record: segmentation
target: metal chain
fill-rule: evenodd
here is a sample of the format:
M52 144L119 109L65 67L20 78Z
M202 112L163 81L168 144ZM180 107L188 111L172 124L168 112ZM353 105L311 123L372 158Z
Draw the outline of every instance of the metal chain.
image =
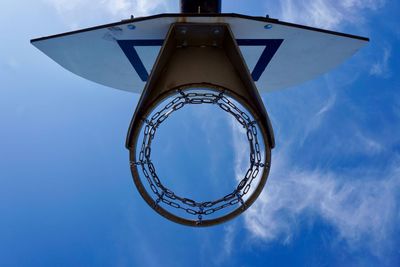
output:
M169 206L177 209L181 209L191 215L197 216L198 220L200 224L204 215L209 215L228 207L236 205L241 205L244 210L246 208L242 197L249 192L252 183L257 176L261 168L265 167L269 168L262 159L257 132L257 122L251 119L249 115L240 109L231 101L226 97L224 92L215 93L185 92L178 90L179 95L174 98L164 106L161 110L156 112L149 118L142 119L145 124L143 134L143 139L137 162L131 162L131 164L141 168L143 174L147 181L152 192L157 196L154 205L159 205L163 203ZM250 148L250 166L245 175L236 188L230 193L219 199L212 201L200 202L179 196L169 189L164 186L158 176L154 165L151 160L151 145L158 127L173 113L189 104L212 104L217 105L223 110L230 114L246 129L246 133Z

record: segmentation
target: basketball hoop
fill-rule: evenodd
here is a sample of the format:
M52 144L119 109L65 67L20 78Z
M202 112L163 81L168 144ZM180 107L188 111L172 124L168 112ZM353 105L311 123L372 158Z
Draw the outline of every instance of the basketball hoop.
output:
M169 94L160 96L155 102L152 110L148 110L131 137L131 143L136 144L130 147L131 170L136 187L148 205L161 215L175 222L191 226L209 226L224 222L244 212L256 199L264 187L268 176L271 157L271 147L268 142L265 124L256 121L257 116L249 111L249 105L229 90L211 85L206 86L193 84L172 90ZM187 105L215 105L232 116L238 124L246 130L246 137L249 144L249 166L244 176L233 190L217 199L206 201L199 201L179 195L163 184L163 178L157 175L156 167L151 159L152 153L151 146L160 125L175 113L184 110ZM244 112L234 102L235 100L247 108Z

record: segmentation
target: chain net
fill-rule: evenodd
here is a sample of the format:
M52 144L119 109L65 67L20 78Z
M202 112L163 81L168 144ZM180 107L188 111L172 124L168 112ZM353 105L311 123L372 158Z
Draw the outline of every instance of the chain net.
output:
M164 204L174 209L178 209L182 210L191 216L196 216L199 224L207 216L229 207L237 206L243 209L246 209L244 197L249 191L261 168L269 167L267 162L262 158L260 146L258 139L257 122L244 111L238 108L238 106L227 97L224 91L190 92L186 92L182 90L178 90L179 93L160 110L151 114L149 118L142 119L144 123L143 138L140 150L136 161L130 164L136 166L141 171L151 190L154 195L154 205L159 205ZM246 173L233 191L219 199L199 202L192 199L180 196L165 186L157 174L156 169L151 159L152 150L151 146L157 130L164 121L175 112L181 109L187 105L196 105L203 104L216 105L220 108L234 117L240 125L245 128L247 138L250 148L250 153L249 157L250 165Z

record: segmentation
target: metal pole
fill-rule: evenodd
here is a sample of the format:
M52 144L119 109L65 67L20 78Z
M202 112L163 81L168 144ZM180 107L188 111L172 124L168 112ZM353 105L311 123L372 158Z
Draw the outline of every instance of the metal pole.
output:
M180 0L180 3L181 13L197 13L201 14L208 13L221 13L221 0Z

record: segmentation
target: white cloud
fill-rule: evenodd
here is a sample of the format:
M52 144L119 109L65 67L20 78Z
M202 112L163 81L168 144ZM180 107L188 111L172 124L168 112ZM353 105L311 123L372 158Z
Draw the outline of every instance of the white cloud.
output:
M375 10L383 6L385 2L384 0L340 0L336 1L322 0L305 0L301 1L295 0L281 0L277 11L277 17L283 20L325 28L334 29L344 23L360 23L364 20L360 13L365 10Z
M317 112L306 122L305 127L303 134L303 136L300 142L301 145L303 145L305 141L312 132L318 129L326 115L328 111L332 109L336 102L336 95L335 93L331 93L331 94L327 100Z
M81 4L82 4L82 1L78 0L44 0L44 2L49 4L56 8L57 12L61 13L64 12L68 12L75 9Z
M235 177L236 181L241 181L243 178L243 173L244 175L249 167L249 163L248 160L250 151L246 136L246 130L238 123L236 119L231 117L229 121L230 123L232 138L232 144L234 148L235 154L234 163L234 167Z
M268 242L277 241L284 243L290 242L304 221L313 222L317 219L321 219L334 227L337 231L338 240L345 240L351 247L368 245L373 253L380 254L390 239L390 234L395 226L398 213L397 195L400 188L400 168L398 162L388 169L378 174L370 170L360 171L348 175L340 174L332 170L325 170L293 169L285 154L281 150L273 159L273 164L269 180L264 191L256 202L245 214L245 225L255 238Z
M238 250L237 244L235 244L235 240L237 231L237 225L235 222L231 222L223 228L224 236L222 240L222 247L217 255L214 260L215 265L218 266L226 266L226 262L236 253L234 252Z
M224 241L224 253L226 256L230 256L232 252L233 248L233 244L235 236L235 227L233 224L227 225L229 226L224 227L225 234Z
M158 0L151 0L153 1L143 0L102 0L101 3L103 3L107 9L108 12L115 16L118 15L123 14L127 12L132 12L136 16L145 16L159 13L168 12L170 8L169 7L172 1Z
M365 8L373 10L376 10L380 8L384 5L385 1L386 0L343 0L342 3L342 5L346 8Z
M357 145L358 149L362 149L364 153L373 154L375 154L381 152L384 148L384 146L382 145L377 141L372 138L368 137L363 133L361 131L357 131L354 135L357 139L358 137L359 144L357 141Z
M1 60L2 64L0 64L0 68L1 67L9 71L16 71L21 65L19 61L15 58L11 57L7 58L3 59L5 60Z
M141 0L100 0L99 2L95 2L88 0L41 0L45 3L55 8L58 14L62 19L66 25L72 29L80 27L84 24L88 24L99 23L100 20L104 23L109 22L109 20L117 20L126 19L133 15L137 17L160 13L171 12L175 7L173 6L178 4L174 1L152 0L153 1Z
M377 62L373 64L370 70L370 74L374 76L385 78L389 78L391 76L391 72L389 66L389 60L391 56L391 48L387 47L383 49L382 58Z

